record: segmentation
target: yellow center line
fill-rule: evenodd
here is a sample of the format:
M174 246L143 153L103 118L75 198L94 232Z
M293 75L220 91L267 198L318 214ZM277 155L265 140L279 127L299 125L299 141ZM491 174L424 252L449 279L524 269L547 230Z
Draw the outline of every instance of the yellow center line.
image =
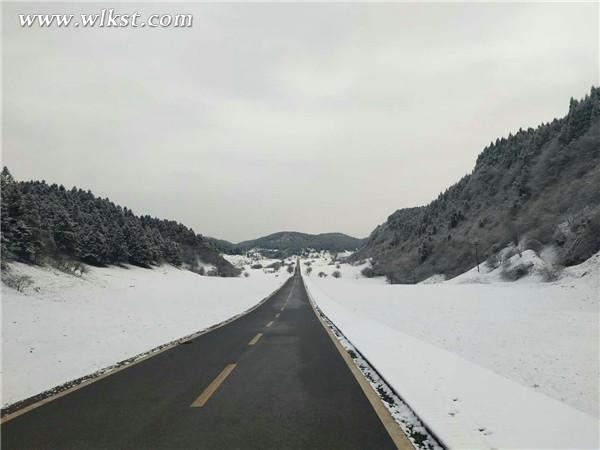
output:
M266 327L268 328L269 327L275 322L273 321L269 321L271 322L267 323Z
M200 395L189 407L203 407L205 404L219 387L236 366L236 364L228 364L223 370L209 385Z
M258 341L263 335L262 333L258 333L248 344L250 346L251 346L255 345Z

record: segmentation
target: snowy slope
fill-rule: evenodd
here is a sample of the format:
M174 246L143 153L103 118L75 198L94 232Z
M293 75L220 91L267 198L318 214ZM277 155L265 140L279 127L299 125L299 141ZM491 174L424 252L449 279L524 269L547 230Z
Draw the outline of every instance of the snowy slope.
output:
M277 277L260 273L248 278L229 278L205 277L169 266L147 269L137 267L119 268L92 268L80 278L49 268L34 267L16 263L12 265L12 273L30 276L34 284L26 288L24 294L2 285L2 406L7 405L63 383L90 373L168 342L193 333L225 320L253 306L281 285L286 277Z
M526 250L508 257L507 254L515 247L508 247L499 252L499 259L505 262L496 268L491 268L485 263L480 264L479 270L475 267L470 270L451 279L448 283L456 284L471 283L488 283L507 282L506 277L502 275L506 269L513 270L520 267L528 273L516 281L520 283L543 282L545 271L553 269L552 260L554 256L550 247L545 251L550 254L545 259L541 257L533 250Z
M496 281L494 275L474 284L463 281L411 286L375 284L370 280L305 277L309 290L321 308L444 441L454 448L598 448L598 320L598 258L597 254L593 259L577 267L567 269L559 282L539 283L534 275L527 281L512 283Z

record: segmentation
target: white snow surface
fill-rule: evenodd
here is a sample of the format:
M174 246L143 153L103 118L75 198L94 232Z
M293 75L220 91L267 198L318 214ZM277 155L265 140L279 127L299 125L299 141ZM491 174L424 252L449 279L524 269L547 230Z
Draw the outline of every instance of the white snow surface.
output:
M37 267L16 263L12 265L12 273L30 276L34 284L21 293L2 284L2 405L5 406L66 382L86 375L161 345L204 329L228 319L254 306L280 286L287 277L277 277L259 272L247 278L229 278L207 277L169 266L147 269L137 267L117 268L92 268L80 278L48 267Z
M315 252L311 253L309 257L303 258L301 263L304 275L315 278L319 278L319 273L325 274L326 278L331 277L336 270L341 273L341 278L359 280L363 283L385 284L385 277L366 278L361 274L362 270L370 266L370 261L364 261L352 264L346 263L336 259L336 255L332 255L327 251ZM338 253L337 258L344 258L350 256L351 252ZM309 274L305 271L309 263L312 270Z
M489 268L485 262L479 265L479 270L475 267L468 271L448 281L448 283L456 284L471 283L496 283L506 281L503 277L502 273L505 268L514 268L519 266L526 267L528 272L526 275L515 281L518 283L542 282L544 278L543 273L545 269L551 269L552 265L550 261L544 259L532 250L525 250L508 257L507 253L515 247L508 247L499 252L499 259L505 263L496 268Z
M474 269L453 280L416 285L388 285L359 277L319 278L313 274L304 278L312 296L323 311L442 440L451 448L599 448L598 393L599 379L599 282L600 255L596 255L582 265L565 269L560 279L552 283L542 283L536 275L512 283L501 281L497 274L479 273ZM538 264L530 253L521 256ZM342 264L341 273L352 269Z
M289 257L283 260L270 258L261 255L258 251L253 249L241 255L231 255L225 254L222 256L233 265L249 275L250 276L255 273L273 273L277 275L282 274L286 274L285 267L281 267L278 272L266 267L272 264L284 262L286 265L296 261L294 258ZM259 265L263 267L254 269L251 266Z

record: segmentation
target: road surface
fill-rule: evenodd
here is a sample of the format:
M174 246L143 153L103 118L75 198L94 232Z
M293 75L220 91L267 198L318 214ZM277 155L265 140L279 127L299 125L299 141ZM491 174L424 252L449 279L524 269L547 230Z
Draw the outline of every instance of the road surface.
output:
M1 429L1 449L244 449L377 450L398 448L311 307L300 275L296 274L288 280L278 292L256 309L231 323L81 388L3 423Z

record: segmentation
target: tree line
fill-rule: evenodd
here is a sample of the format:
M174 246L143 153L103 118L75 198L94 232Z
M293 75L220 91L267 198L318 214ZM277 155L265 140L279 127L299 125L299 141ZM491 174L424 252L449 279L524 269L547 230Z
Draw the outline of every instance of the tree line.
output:
M235 276L240 272L221 257L213 245L201 235L175 221L135 215L132 210L115 204L110 200L97 197L90 191L85 191L76 187L67 190L63 185L48 184L44 181L16 181L5 166L0 175L2 200L1 205L1 240L2 262L13 260L36 264L44 262L48 259L68 259L93 265L130 264L146 267L166 263L203 273L203 263L215 266L214 275Z

